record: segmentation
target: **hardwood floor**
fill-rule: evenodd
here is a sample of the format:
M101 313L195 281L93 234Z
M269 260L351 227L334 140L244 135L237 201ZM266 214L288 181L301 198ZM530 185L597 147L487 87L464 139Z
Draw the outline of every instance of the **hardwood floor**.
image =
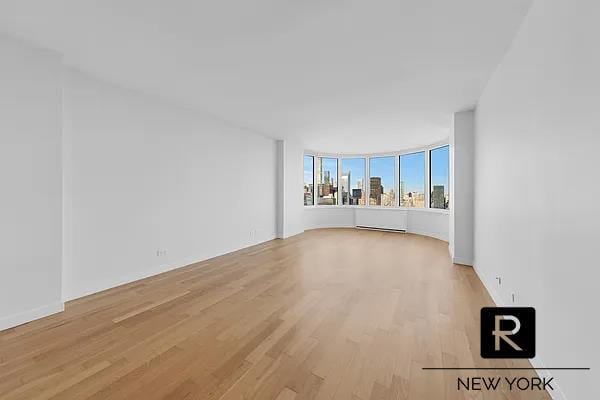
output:
M544 391L458 392L456 376L507 376L493 371L423 371L421 367L484 366L530 366L527 362L490 361L479 358L479 314L481 306L493 304L471 268L450 264L446 242L416 235L347 229L314 230L286 240L277 240L69 302L64 313L0 332L0 398L5 399L327 399L550 399Z

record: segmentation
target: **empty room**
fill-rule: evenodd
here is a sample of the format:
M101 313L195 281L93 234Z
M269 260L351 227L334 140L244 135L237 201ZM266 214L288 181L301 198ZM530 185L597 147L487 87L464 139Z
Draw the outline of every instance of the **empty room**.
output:
M599 400L600 264L600 212L594 212L600 193L600 33L600 3L592 0L171 0L0 0L0 399L337 400Z

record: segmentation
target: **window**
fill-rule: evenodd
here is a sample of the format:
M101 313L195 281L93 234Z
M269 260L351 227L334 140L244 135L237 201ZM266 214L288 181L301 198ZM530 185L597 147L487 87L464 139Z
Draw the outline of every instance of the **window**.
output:
M305 155L304 158L304 206L310 206L314 205L314 156Z
M395 186L395 156L389 156L387 157L373 157L369 159L369 168L370 176L369 181L370 185L369 204L371 205L386 206L390 207L396 204L394 188Z
M365 175L365 158L347 158L341 160L342 169L341 180L342 202L343 205L365 205L366 200Z
M400 156L399 161L400 174L399 189L400 207L425 207L425 151Z
M331 158L319 157L317 160L317 185L318 205L336 205L338 196L337 192L338 186L338 162L337 158Z
M449 209L449 146L443 146L430 151L430 208Z

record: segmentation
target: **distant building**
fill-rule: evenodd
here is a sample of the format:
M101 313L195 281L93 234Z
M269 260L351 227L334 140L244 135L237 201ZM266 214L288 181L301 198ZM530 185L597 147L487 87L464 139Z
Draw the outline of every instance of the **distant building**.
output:
M431 207L434 208L446 209L446 204L444 190L444 186L442 185L434 185L433 187L433 191L431 201Z
M406 199L405 198L405 185L404 181L401 180L399 184L399 194L400 202L401 202L400 206L407 206L405 203ZM409 194L410 196L410 193Z
M381 183L381 177L370 177L370 205L381 205L382 196L384 189Z
M352 195L350 204L355 205L359 205L362 198L362 189L352 189Z
M337 186L335 186L330 171L326 170L327 171L322 171L320 176L322 177L321 182L317 186L317 191L318 195L317 199L319 205L336 205L336 198Z
M311 184L304 186L304 205L314 205L313 200L313 185Z
M342 174L341 179L342 202L342 204L346 205L347 204L351 204L350 193L351 173L349 170L346 174Z
M357 204L360 205L365 205L365 200L363 196L365 195L365 192L364 181L361 179L357 181L357 189L361 191L360 192L358 196L354 196L354 194L353 193L353 197L357 199Z

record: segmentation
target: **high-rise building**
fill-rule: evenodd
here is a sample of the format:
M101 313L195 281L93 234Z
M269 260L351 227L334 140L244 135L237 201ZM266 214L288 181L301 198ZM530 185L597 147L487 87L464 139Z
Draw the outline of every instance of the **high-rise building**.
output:
M351 173L350 171L346 172L348 173L342 174L341 179L342 202L342 204L352 204L352 202L350 196Z
M367 193L365 193L364 181L365 180L361 179L357 181L357 189L360 191L355 193L359 194L356 196L352 195L357 199L357 204L360 205L365 205L365 200L363 196ZM354 189L353 192L354 194Z
M408 205L404 204L406 200L405 199L405 186L404 181L401 180L399 183L399 194L400 206L406 206Z
M306 185L305 183L304 190L304 205L314 205L313 200L313 185L311 184Z
M431 207L433 208L437 208L444 209L445 207L445 203L444 186L442 185L434 185L433 188L432 196L431 201Z
M351 204L356 205L361 205L362 195L363 190L361 189L352 189L352 193Z
M384 189L381 183L381 177L371 177L370 180L370 204L373 205L381 205L381 200L382 194Z

